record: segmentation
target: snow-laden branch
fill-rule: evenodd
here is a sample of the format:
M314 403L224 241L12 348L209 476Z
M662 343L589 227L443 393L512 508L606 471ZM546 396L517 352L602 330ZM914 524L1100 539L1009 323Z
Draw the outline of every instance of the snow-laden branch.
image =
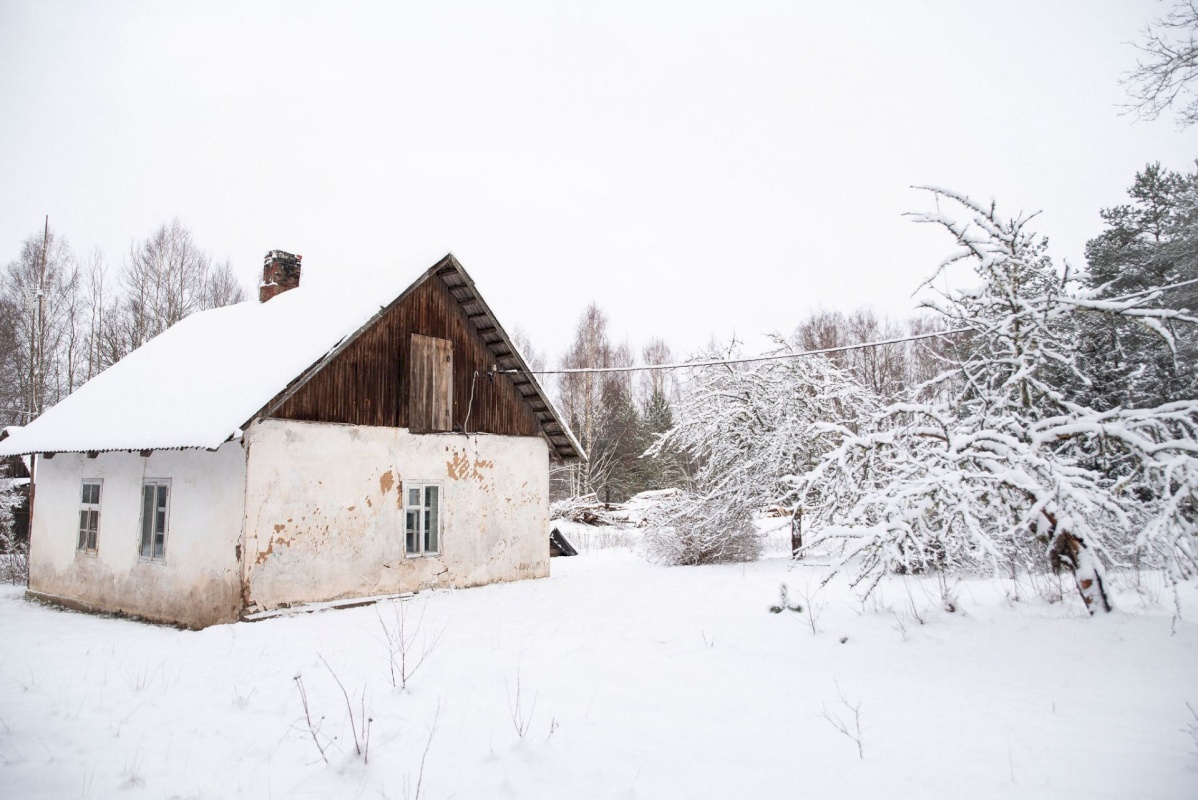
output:
M1163 294L1157 290L1106 300L1077 286L1070 272L1058 273L1047 256L1045 242L1025 227L1029 218L1002 219L995 209L948 190L929 188L938 202L936 213L912 215L917 222L942 226L959 245L935 270L925 287L951 266L969 263L982 283L970 291L943 292L926 306L943 315L948 326L973 331L961 344L959 364L925 384L907 400L875 411L852 429L820 423L813 426L832 448L809 471L789 473L784 501L801 507L811 532L803 549L835 552L829 575L849 571L852 583L867 593L885 571L990 570L1062 566L1071 570L1090 609L1109 608L1102 566L1138 557L1161 565L1176 582L1197 573L1195 525L1198 503L1198 401L1190 400L1151 407L1096 411L1070 398L1061 386L1063 378L1084 386L1092 382L1077 358L1083 315L1101 313L1144 324L1174 349L1177 324L1197 321L1186 310L1151 307ZM942 210L942 204L964 209L965 223Z

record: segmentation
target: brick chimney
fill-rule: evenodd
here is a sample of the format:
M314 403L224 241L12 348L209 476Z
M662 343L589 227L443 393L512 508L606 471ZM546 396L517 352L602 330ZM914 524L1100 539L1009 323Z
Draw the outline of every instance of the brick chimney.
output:
M288 290L298 287L300 279L302 256L279 250L272 250L266 254L264 261L263 277L259 289L259 301L263 303L277 295Z

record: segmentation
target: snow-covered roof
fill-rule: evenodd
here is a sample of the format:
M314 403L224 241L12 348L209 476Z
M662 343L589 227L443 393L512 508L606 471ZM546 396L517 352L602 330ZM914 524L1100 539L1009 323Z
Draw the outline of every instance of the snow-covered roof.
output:
M252 301L193 314L168 329L90 381L28 425L11 429L0 445L0 456L46 452L75 452L193 448L212 449L241 435L241 428L299 377L314 373L378 315L423 280L444 273L474 286L451 254L424 272L402 271L365 286L360 280L343 289L299 286L264 303ZM527 380L535 390L524 399L542 400L549 413L540 418L547 437L562 441L564 449L582 451L519 356L520 380Z

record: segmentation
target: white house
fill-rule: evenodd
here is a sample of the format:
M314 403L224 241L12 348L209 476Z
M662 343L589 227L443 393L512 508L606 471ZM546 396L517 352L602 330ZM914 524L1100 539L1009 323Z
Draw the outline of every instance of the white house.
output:
M29 595L69 605L200 627L301 603L547 576L549 568L548 462L586 457L457 259L448 254L413 281L371 290L360 286L340 297L299 285L300 257L274 250L267 256L259 301L198 313L179 322L0 443L0 455L34 456Z

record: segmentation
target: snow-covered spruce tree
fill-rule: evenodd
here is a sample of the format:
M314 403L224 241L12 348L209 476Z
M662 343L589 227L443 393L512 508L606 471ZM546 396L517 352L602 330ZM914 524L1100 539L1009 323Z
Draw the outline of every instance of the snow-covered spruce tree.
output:
M766 361L752 367L725 365L702 367L688 385L677 409L677 424L648 451L649 457L670 453L684 455L696 468L689 486L681 494L662 501L647 518L645 540L650 558L667 563L688 564L751 560L760 555L761 537L751 519L784 491L786 476L812 468L829 445L825 434L815 429L816 422L831 422L852 430L859 415L868 414L878 406L873 394L823 357ZM779 354L791 351L779 338Z
M1198 286L1188 282L1198 279L1198 168L1188 175L1161 168L1160 164L1150 164L1137 174L1128 194L1131 202L1100 211L1107 229L1086 244L1087 272L1083 279L1095 299L1110 299L1169 285L1183 284L1163 297L1171 307L1198 310ZM1092 408L1103 410L1116 407L1153 406L1179 399L1198 397L1198 328L1168 320L1162 321L1162 335L1122 315L1087 315L1081 349L1082 369L1091 382L1081 386L1062 376L1072 398Z
M1027 218L1003 219L994 210L947 190L931 189L938 202L956 205L969 215L966 223L940 213L915 215L915 221L943 226L961 246L938 267L925 286L956 265L971 265L981 284L970 291L947 291L926 305L944 317L951 328L969 330L957 342L957 365L913 392L915 400L883 408L858 432L826 425L838 441L816 468L794 479L793 500L804 503L815 532L807 548L834 548L839 554L827 577L847 571L867 595L887 571L999 569L1014 565L1067 567L1090 611L1111 609L1104 583L1104 562L1118 561L1135 551L1153 556L1175 582L1196 573L1195 513L1198 501L1198 402L1186 400L1146 409L1094 410L1067 399L1050 378L1066 371L1085 383L1076 360L1081 316L1095 312L1133 317L1160 331L1159 321L1194 322L1176 310L1144 308L1144 298L1101 302L1073 289L1071 276L1058 274L1047 255L1045 240L1027 229ZM1127 462L1124 479L1089 467L1102 450Z

